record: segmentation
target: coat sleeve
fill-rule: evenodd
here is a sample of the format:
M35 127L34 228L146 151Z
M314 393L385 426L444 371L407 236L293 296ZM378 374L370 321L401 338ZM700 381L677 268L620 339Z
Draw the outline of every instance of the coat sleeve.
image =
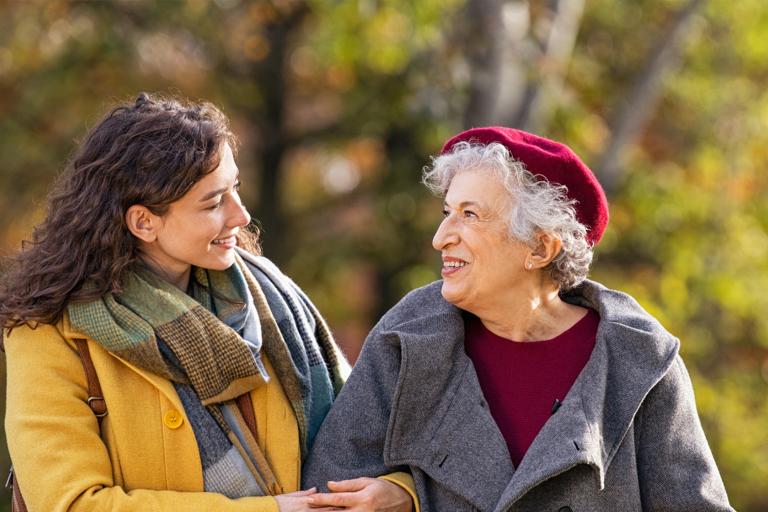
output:
M385 334L385 330L380 322L369 335L364 344L361 354L348 379L320 429L303 469L303 484L305 488L315 486L325 489L328 480L336 481L364 476L374 477L398 471L408 471L402 467L388 467L383 458L385 440L390 417L391 406L400 367L400 349L397 342Z
M704 433L697 413L691 381L682 359L677 355L668 373L650 392L639 412L640 417L636 432L638 451L638 470L643 510L658 512L709 512L732 511L725 489Z
M180 510L195 512L278 512L278 505L273 497L252 497L233 500L215 493L138 489L128 491L114 484L111 462L106 446L101 438L97 421L87 403L87 387L84 372L78 354L66 342L54 326L42 325L36 329L18 328L5 341L7 364L7 405L5 423L8 445L17 481L30 512L80 512L109 510L115 512L176 512Z

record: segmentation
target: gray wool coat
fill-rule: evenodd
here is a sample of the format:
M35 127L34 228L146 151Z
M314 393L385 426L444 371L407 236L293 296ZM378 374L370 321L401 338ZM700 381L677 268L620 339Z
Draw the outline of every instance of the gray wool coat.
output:
M685 511L696 512L732 510L697 414L690 378L678 353L679 342L629 296L588 280L564 297L566 301L595 309L601 315L596 345L589 360L560 407L545 424L517 468L513 466L503 437L491 416L472 363L464 351L464 327L461 311L442 298L440 281L413 291L383 317L368 337L355 368L321 428L304 468L304 486L324 486L326 481L382 474L407 469L414 477L422 511L573 512Z

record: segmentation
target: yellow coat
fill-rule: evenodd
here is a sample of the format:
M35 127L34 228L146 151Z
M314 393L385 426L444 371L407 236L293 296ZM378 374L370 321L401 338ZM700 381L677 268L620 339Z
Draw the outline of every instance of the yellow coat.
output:
M42 325L35 329L19 327L5 340L7 360L7 409L5 423L8 444L17 479L30 512L82 512L91 511L278 512L277 501L272 497L249 497L233 500L219 494L203 492L203 475L197 442L178 395L170 382L136 367L104 350L97 342L87 341L109 411L100 430L96 418L87 404L87 386L84 371L71 338L89 338L72 330L66 317L56 325ZM298 491L300 483L300 455L298 429L294 414L278 380L272 378L269 383L251 393L258 429L258 440L284 492Z

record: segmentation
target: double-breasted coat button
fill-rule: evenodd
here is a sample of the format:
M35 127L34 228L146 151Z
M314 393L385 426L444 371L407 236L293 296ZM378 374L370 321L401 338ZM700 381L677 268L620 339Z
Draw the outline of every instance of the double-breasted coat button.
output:
M178 429L184 422L182 414L178 411L174 409L171 409L164 414L163 421L166 426L171 429Z
M559 509L558 512L573 512L573 510L568 506L564 506Z

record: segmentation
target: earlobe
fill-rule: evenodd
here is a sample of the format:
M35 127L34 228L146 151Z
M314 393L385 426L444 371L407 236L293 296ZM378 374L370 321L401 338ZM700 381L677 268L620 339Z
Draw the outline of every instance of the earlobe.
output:
M157 237L157 228L158 216L149 211L145 206L139 205L133 205L126 210L125 220L128 230L138 239L148 243L154 241Z

